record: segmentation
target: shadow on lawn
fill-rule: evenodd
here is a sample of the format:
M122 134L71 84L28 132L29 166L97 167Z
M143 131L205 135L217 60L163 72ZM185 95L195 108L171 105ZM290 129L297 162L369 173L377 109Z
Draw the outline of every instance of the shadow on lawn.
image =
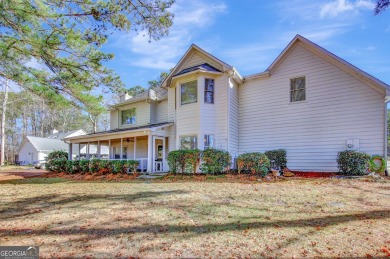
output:
M336 225L348 222L366 220L371 220L388 219L390 216L390 210L379 210L367 212L343 215L319 217L301 220L291 220L263 221L255 220L251 222L243 223L238 221L222 224L207 224L194 226L188 225L172 225L170 226L158 224L153 224L142 226L138 226L123 228L82 228L76 228L56 230L43 230L39 229L30 231L27 235L87 235L92 239L97 239L103 237L129 233L133 234L138 233L185 233L198 235L208 233L220 233L238 230L270 228L277 228L281 230L284 228L322 228ZM0 236L21 236L26 235L26 233L20 232L15 232L11 230L2 230Z
M188 192L178 190L180 191L157 191L155 192L151 191L139 192L132 194L120 194L114 195L110 194L88 195L69 194L69 198L62 195L54 194L37 196L16 200L2 205L3 209L0 210L0 219L6 219L24 216L34 213L44 212L54 206L61 206L69 204L79 208L83 205L98 202L104 202L111 201L116 202L129 203L140 200L157 197L162 195L183 194Z

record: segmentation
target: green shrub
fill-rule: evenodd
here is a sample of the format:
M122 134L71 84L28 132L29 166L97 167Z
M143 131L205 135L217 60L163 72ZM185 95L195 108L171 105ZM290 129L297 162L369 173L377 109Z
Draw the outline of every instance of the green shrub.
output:
M111 160L100 160L99 166L100 164L100 171L101 169L103 173L112 173L112 167Z
M73 163L73 171L71 173L81 172L80 171L80 160L76 160L72 161Z
M89 161L89 172L92 173L97 173L100 169L100 164L101 160L97 159L92 159L90 160Z
M215 149L209 148L211 149L207 149L202 152L202 163L200 169L205 173L209 173L213 174L217 173L221 173L227 170L230 165L231 161L231 157L229 153L229 152L222 150Z
M112 173L116 174L121 173L123 173L124 161L125 160L113 160L112 162L111 160L112 172Z
M124 166L125 168L125 172L126 174L128 170L134 173L135 174L138 167L140 163L138 160L125 160Z
M340 151L338 154L337 159L338 167L340 172L346 175L364 175L366 172L370 158L370 155L366 154L366 153L349 150L344 150L346 151Z
M237 157L238 173L240 174L242 170L247 170L251 172L252 174L259 173L263 177L267 175L269 171L270 167L270 161L268 157L264 154L259 152L254 152L252 153L246 153L241 155Z
M45 166L47 167L45 168L52 172L60 172L61 169L63 169L63 168L59 168L62 166L63 161L68 159L68 153L64 151L60 151L54 151L48 154L46 158L45 157L46 162ZM62 162L61 164L59 161L54 161L57 160L58 160L59 158Z
M196 168L199 163L200 159L200 150L195 149L197 150L178 150L172 151L168 154L167 158L168 164L170 168L170 171L175 174L179 172L183 174L187 172L196 173Z
M79 160L79 165L81 174L82 173L88 173L89 171L89 160Z
M276 149L278 150L273 150L267 151L264 153L270 160L270 161L274 160L275 166L279 167L282 169L286 168L287 161L287 157L286 150L284 149Z

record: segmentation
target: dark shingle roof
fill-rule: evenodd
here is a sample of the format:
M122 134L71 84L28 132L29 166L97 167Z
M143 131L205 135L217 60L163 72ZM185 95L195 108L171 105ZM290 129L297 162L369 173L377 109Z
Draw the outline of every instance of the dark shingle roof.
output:
M69 136L79 131L80 130L73 130L71 131L64 132L60 132L54 133L52 134L45 138L54 139L60 139L60 140Z
M172 123L170 122L164 122L162 123L158 123L145 125L132 127L129 127L104 131L82 135L82 137L87 136L92 136L106 134L120 132L136 130L143 129L147 129L162 126L167 125ZM76 138L81 136L75 136Z
M188 73L194 71L199 70L203 71L216 72L221 72L221 71L210 65L206 63L203 64L191 67L184 69L177 73L173 75L173 77L176 76Z

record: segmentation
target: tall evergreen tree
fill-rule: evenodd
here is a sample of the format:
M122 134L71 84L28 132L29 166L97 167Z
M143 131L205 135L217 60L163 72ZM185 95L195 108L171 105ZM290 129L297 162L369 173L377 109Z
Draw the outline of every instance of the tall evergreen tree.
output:
M90 93L97 87L105 87L114 91L121 89L123 85L118 76L111 70L104 66L103 62L113 58L113 54L105 53L100 50L101 46L105 43L113 30L126 31L132 29L146 32L151 40L157 40L161 37L167 35L173 16L168 9L175 0L109 0L105 1L85 0L1 0L0 5L0 76L16 83L28 90L54 103L71 103L85 109L93 116L100 112L101 96L95 96Z

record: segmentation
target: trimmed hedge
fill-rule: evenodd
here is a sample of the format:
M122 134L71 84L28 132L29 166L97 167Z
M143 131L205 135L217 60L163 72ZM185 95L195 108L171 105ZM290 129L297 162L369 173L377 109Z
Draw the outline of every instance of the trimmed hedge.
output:
M171 151L168 155L167 158L168 164L171 172L175 174L179 172L183 174L186 173L191 173L195 174L196 173L196 169L200 161L200 157L201 151L197 149L195 150L184 150L180 149L180 150Z
M223 150L215 149L209 148L211 149L207 149L202 152L202 163L200 167L200 170L205 173L215 174L216 173L222 173L228 170L231 163L231 157L229 153L229 152Z
M54 151L48 154L46 158L45 157L46 162L45 166L47 167L45 168L52 172L61 170L64 171L66 170L66 166L65 163L68 159L68 153L64 151L58 150L60 151Z
M363 175L366 173L368 165L369 165L370 155L366 154L366 153L348 150L346 150L338 153L337 159L338 167L340 172L346 175Z
M263 177L265 177L268 173L270 169L270 161L268 157L264 154L259 152L254 152L252 153L246 153L241 155L237 157L238 173L240 174L242 170L246 170L251 172L252 174L259 173Z
M96 173L100 172L104 174L111 173L117 174L118 173L127 173L129 169L129 171L135 173L139 165L139 161L135 160L102 160L98 159L69 161L69 160L63 158L59 158L50 160L50 171L58 173L63 172L70 174L78 172L86 174L87 173Z
M270 160L270 161L274 160L275 167L276 166L281 168L279 169L283 169L286 168L287 162L287 154L285 149L276 149L278 150L273 150L267 151L264 153Z

